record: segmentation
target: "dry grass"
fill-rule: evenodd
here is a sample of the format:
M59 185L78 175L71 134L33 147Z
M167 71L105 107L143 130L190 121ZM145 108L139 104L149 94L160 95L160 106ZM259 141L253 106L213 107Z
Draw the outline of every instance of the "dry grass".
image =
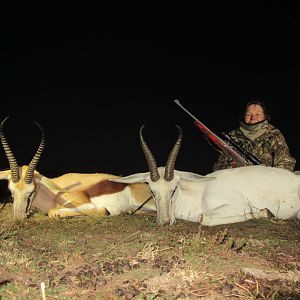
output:
M132 299L262 299L270 300L285 299L299 299L300 283L296 276L300 271L299 258L300 224L295 221L284 222L279 224L266 220L252 221L226 226L202 227L197 224L180 221L173 227L156 227L155 217L121 215L117 217L89 217L52 220L38 213L24 222L14 223L10 214L11 206L7 205L0 213L0 298L9 299ZM282 274L293 274L294 282ZM272 276L261 276L272 272Z

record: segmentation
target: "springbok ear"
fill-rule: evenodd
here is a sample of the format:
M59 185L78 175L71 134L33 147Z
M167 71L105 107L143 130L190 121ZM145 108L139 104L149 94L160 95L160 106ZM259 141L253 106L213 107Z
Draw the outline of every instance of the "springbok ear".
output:
M180 180L190 181L197 182L201 182L215 179L215 177L211 177L205 176L190 172L180 171L176 170L175 173L176 175L180 177Z
M150 173L148 172L144 172L146 173L138 173L130 175L125 177L112 179L109 179L109 181L121 183L125 183L129 184L133 183L148 182L150 181Z
M2 170L4 171L0 171L0 180L6 180L4 179L9 180L11 177L11 170Z

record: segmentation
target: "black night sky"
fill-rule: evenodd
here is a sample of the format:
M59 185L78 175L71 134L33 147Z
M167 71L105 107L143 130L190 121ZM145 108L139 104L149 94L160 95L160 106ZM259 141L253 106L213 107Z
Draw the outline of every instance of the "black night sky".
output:
M54 176L67 172L94 172L124 175L147 171L147 165L138 141L138 132L141 125L145 123L144 136L157 160L158 165L164 165L178 134L175 124L181 125L184 133L183 144L176 162L176 169L204 174L209 173L218 154L207 142L202 134L193 124L193 120L173 102L177 99L206 125L217 134L237 127L245 104L253 96L265 102L271 116L272 123L282 131L290 147L291 154L297 159L296 169L300 169L300 148L298 131L300 87L299 11L285 2L275 1L266 6L263 1L243 4L214 3L196 6L144 7L121 7L116 4L109 7L77 1L62 2L58 4L21 4L1 10L1 69L0 73L1 95L0 118L10 117L5 125L5 133L20 166L29 163L40 141L40 133L33 120L37 121L45 130L47 142L45 150L37 168L43 175ZM9 168L2 148L0 154L0 169Z

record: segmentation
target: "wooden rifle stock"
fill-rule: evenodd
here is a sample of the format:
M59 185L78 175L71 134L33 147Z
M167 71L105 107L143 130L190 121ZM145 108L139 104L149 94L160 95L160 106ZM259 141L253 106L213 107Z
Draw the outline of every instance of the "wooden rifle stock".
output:
M201 132L205 134L205 135L214 145L218 147L219 151L220 151L227 157L233 160L239 167L252 165L254 163L247 159L246 159L232 148L230 145L214 133L200 121L186 109L180 104L179 99L178 101L177 99L173 101L180 107L189 115L194 119L194 123L197 128L201 130Z

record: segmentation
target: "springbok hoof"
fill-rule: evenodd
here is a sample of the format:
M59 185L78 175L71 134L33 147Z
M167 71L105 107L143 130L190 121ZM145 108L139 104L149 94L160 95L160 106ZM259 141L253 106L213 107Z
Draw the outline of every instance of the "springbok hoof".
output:
M58 219L60 218L60 214L57 210L53 209L52 209L48 211L48 215L49 217L54 219Z

